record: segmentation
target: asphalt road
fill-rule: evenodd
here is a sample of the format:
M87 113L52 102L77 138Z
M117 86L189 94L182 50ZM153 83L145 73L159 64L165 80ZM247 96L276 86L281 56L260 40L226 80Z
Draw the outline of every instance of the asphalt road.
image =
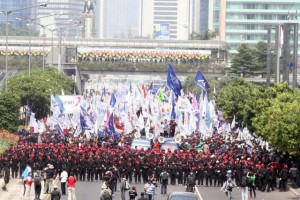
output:
M78 181L76 185L76 200L100 200L100 190L102 182L98 181L90 182L84 181L86 182L82 182ZM219 200L226 199L224 193L220 191L220 187L205 187L201 186L196 188L199 192L201 197L200 200ZM280 192L276 190L271 192L263 192L257 191L257 196L255 200L290 200L294 198L291 192ZM185 191L185 187L180 185L174 186L168 184L168 194L172 192L179 191ZM167 196L160 195L160 184L156 191L156 195L155 200L167 200ZM233 199L240 200L241 198L241 190L238 188L234 188ZM132 188L134 185L137 189L138 195L139 198L145 184L131 184ZM121 200L120 192L117 191L114 196L113 200ZM67 200L67 195L63 195L61 199L63 200ZM128 192L126 192L126 199L129 199ZM118 189L119 190L119 186L118 184Z

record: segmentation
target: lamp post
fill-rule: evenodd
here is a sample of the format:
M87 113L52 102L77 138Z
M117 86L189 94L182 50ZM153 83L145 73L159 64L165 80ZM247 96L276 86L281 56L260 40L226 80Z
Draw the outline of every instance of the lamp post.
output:
M19 9L11 10L1 11L0 13L4 14L5 16L6 14L6 43L5 60L5 79L6 83L5 81L6 86L5 87L5 91L7 92L8 69L8 17L11 13L27 9L37 7L45 7L48 5L45 3L41 3L43 4L31 5L33 6L24 7Z
M26 20L23 21L27 21L29 24L29 50L28 63L29 75L30 77L31 67L31 45L32 47L31 42L32 37L31 34L31 26L33 23L35 21L39 19L45 18L58 15L62 15L64 13L56 13L52 14L44 16L37 18ZM18 20L24 20L18 17L15 18Z
M47 27L55 24L49 24L45 25L37 24L43 28L43 34L44 38L43 47L43 52L44 52L45 48L45 36L46 38L45 31L47 29L48 30L50 30L45 27ZM45 67L45 57L44 53L43 54L43 71Z

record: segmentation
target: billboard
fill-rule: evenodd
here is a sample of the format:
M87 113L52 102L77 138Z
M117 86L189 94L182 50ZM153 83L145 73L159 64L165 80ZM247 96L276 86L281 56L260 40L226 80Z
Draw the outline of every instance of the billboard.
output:
M170 37L170 27L169 23L161 23L156 25L155 34L155 38L161 40L168 40Z

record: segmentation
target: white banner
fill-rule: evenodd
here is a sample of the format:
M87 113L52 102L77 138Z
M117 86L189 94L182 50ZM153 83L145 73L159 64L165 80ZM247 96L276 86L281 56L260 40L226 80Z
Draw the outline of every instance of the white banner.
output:
M56 96L55 98L57 105L61 111L62 114L70 114L78 112L80 112L80 107L82 99L82 96L77 95L73 95L67 96L69 95L66 95L62 96Z

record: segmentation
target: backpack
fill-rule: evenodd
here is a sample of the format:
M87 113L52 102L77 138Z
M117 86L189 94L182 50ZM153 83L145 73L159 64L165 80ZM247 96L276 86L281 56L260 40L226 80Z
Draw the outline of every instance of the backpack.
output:
M162 182L166 183L168 180L168 174L165 172L163 173L161 178Z
M130 189L130 185L128 181L125 181L125 190L129 190Z
M101 196L101 200L110 200L111 198L111 193L109 189L104 189L102 195Z
M250 183L249 179L245 176L243 176L241 182L240 187L247 187L251 184Z

